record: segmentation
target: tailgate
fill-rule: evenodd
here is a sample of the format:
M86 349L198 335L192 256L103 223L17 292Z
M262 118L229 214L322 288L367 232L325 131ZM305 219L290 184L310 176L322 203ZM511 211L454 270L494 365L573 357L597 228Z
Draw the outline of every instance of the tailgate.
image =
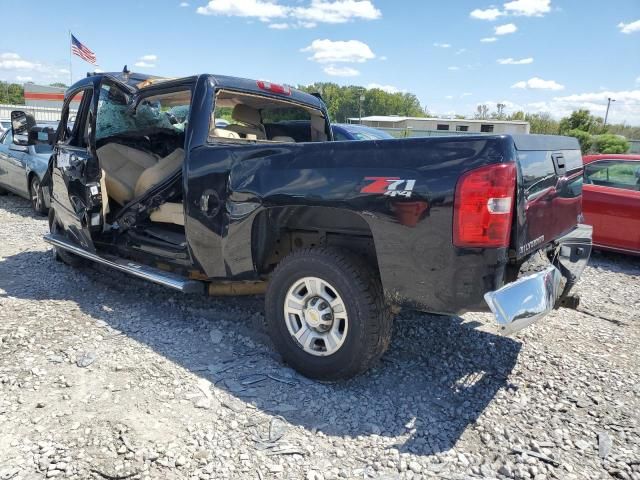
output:
M577 226L582 216L582 158L578 141L572 137L541 135L513 136L519 168L517 214L515 237L516 258L521 258L561 237Z

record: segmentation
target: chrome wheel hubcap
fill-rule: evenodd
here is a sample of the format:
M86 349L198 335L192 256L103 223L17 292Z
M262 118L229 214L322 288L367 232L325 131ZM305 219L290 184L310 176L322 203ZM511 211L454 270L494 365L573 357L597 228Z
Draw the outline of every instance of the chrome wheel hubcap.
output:
M40 206L40 198L39 191L40 185L38 180L33 180L32 185L31 191L31 195L32 203L37 210Z
M289 290L285 299L284 314L287 328L292 337L305 352L318 356L328 356L338 351L345 341L348 331L349 324L345 304L335 288L326 281L316 277L305 277L296 281Z

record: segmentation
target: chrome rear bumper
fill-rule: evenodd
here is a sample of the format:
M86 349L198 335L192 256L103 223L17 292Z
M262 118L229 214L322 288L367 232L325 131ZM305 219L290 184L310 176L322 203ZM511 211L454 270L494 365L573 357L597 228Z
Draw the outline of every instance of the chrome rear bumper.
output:
M542 318L552 311L561 292L560 288L562 276L559 270L553 266L549 266L544 270L535 274L521 278L495 291L486 293L484 297L491 310L494 314L499 325L500 332L506 335L511 335Z
M590 256L592 247L592 226L578 225L573 231L558 240L555 255L554 264L537 273L523 277L495 291L489 292L484 295L485 300L495 316L501 332L506 335L511 335L544 317L559 305L576 283L584 270Z

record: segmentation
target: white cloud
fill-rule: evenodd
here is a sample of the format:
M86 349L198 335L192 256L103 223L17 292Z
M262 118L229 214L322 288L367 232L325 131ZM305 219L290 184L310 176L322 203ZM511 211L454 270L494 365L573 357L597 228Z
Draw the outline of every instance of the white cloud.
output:
M5 78L14 78L18 81L26 82L27 81L33 81L41 83L49 83L62 80L68 81L69 74L69 70L53 64L42 63L38 61L30 60L22 58L18 53L12 52L4 52L0 54L0 70Z
M23 59L18 54L10 52L0 54L0 70L38 70L41 68L41 64Z
M448 95L444 97L444 98L448 100L451 100L455 97L452 95Z
M256 17L262 19L281 18L287 16L288 12L287 8L281 5L269 1L259 0L210 0L206 6L197 7L196 13L204 15L218 15L248 17Z
M505 35L514 33L518 30L516 25L512 23L502 25L494 27L494 31L495 35Z
M346 77L352 77L357 76L361 73L358 70L351 67L338 67L333 65L329 65L324 68L324 72L329 75L333 76Z
M517 60L513 58L509 57L509 58L498 59L497 62L498 63L502 65L519 65L532 64L535 60L531 57L524 58Z
M476 9L470 12L470 17L475 19L493 21L503 16L536 16L540 17L551 11L551 0L512 0L503 4L503 9L494 6L484 9Z
M461 94L461 98L462 97L472 96L472 93L466 92L465 92Z
M609 115L610 120L614 123L620 123L625 122L634 125L640 125L640 110L637 106L640 101L640 89L635 90L619 91L605 91L593 92L556 97L549 101L541 102L535 102L527 104L527 110L531 111L546 112L550 113L557 118L567 116L573 111L577 109L588 109L592 114L604 116L606 109L608 98L613 98L617 101L612 104Z
M206 6L199 7L196 12L203 15L217 15L258 18L263 21L269 21L275 19L287 18L297 21L296 27L313 28L319 23L329 23L334 24L345 23L356 19L371 20L381 18L382 14L374 5L371 0L312 0L307 6L289 6L280 4L277 0L210 0Z
M404 91L392 85L385 85L374 83L370 83L365 87L368 89L379 89L391 94L398 93Z
M514 0L504 4L505 11L514 15L523 16L542 16L551 11L551 0Z
M546 90L562 90L566 87L558 83L553 80L545 80L538 77L534 77L530 79L525 81L520 81L514 84L511 88L523 89Z
M189 7L191 5L187 2L184 2L184 1L180 3L179 6L185 8L185 7Z
M635 80L636 83L640 83L640 76L638 76Z
M486 38L482 38L480 41L484 43L492 43L497 41L497 38L495 37L484 37Z
M154 54L148 54L142 56L135 62L134 66L141 68L155 68L157 60L158 60L158 56Z
M449 65L448 70L453 71L457 71L461 69L457 66L450 66Z
M378 57L380 61L387 61L388 59L388 57L386 56L381 56L379 57Z
M285 23L273 23L269 25L270 30L271 29L284 30L289 28L289 24Z
M331 1L323 0L312 0L310 5L306 7L296 7L290 10L290 15L301 21L325 23L345 23L354 19L375 20L382 16L380 10L376 8L370 0L335 0Z
M433 44L434 47L443 48L450 48L451 46L450 44L446 43L439 43L437 42Z
M496 8L489 8L484 10L480 9L475 9L470 13L470 17L477 19L493 21L504 14L502 11Z
M370 59L374 59L375 55L367 44L357 40L343 41L333 41L326 39L316 39L307 47L301 50L303 52L312 52L312 56L308 59L320 63L333 63L344 62L363 63Z
M455 53L457 55L459 55L466 52L467 51L466 48L462 48L458 49Z
M618 27L622 33L628 34L640 31L640 20L637 20L629 23L619 22Z

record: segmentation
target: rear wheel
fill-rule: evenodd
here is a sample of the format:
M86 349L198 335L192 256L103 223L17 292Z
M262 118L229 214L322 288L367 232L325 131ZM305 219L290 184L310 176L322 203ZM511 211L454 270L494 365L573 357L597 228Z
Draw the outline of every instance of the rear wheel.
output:
M5 195L9 192L8 191L4 189L1 186L0 189L0 195Z
M54 246L53 249L55 261L60 261L72 267L80 267L85 263L84 259L62 249ZM58 222L55 216L53 209L51 209L49 213L49 219L50 233L53 235L62 235L63 231Z
M38 215L45 215L47 211L44 200L44 194L41 183L39 178L34 174L30 181L30 188L29 188L31 203L34 210Z
M281 261L271 278L266 297L266 312L268 332L274 344L286 362L305 376L323 380L334 380L350 378L368 369L386 350L390 342L392 321L390 309L385 304L378 276L371 271L356 257L346 252L322 248L300 250L293 253Z

